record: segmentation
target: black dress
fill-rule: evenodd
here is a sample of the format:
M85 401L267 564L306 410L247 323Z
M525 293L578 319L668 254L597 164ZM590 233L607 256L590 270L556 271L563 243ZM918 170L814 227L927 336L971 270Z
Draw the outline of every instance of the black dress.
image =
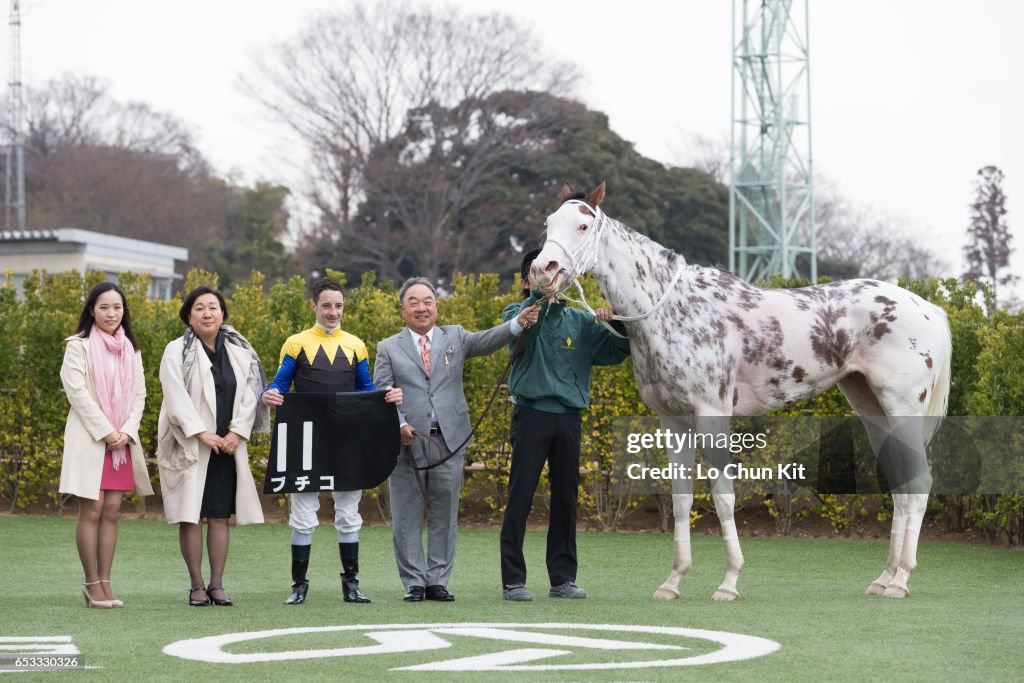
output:
M211 452L206 478L200 514L200 518L228 518L235 513L235 502L237 483L234 454ZM209 358L216 392L216 434L222 438L228 434L232 415L237 385L228 352L224 347L224 334L222 330L217 337L215 350L211 350L198 339L196 341Z

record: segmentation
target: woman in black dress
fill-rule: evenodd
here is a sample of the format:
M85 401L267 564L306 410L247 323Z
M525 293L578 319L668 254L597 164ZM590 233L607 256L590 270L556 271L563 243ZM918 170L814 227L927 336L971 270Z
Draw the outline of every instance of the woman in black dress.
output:
M251 432L269 430L268 411L257 398L266 380L258 356L246 340L231 327L223 324L227 317L226 303L220 293L207 287L197 287L185 297L179 315L187 327L185 334L167 345L159 370L163 394L160 418L157 455L165 513L169 523L179 523L179 543L190 577L189 605L232 605L222 586L229 545L229 519L235 515L237 525L263 522L262 509L249 466L246 445ZM205 584L202 573L203 539L201 521L206 518L208 526L206 545L209 556L210 582Z

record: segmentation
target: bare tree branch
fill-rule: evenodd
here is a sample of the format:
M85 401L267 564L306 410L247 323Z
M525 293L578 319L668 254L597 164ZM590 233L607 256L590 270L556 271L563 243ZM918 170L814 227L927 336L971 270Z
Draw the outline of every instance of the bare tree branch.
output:
M243 80L243 88L303 141L311 158L309 198L321 213L321 226L303 237L323 242L305 253L333 259L327 266L372 269L389 278L415 272L441 279L462 264L440 250L466 254L473 250L465 246L474 239L456 224L458 215L483 197L478 189L499 175L518 155L515 126L496 127L484 103L500 92L529 90L568 93L579 77L576 68L547 60L534 33L520 21L501 14L469 15L452 6L426 7L398 0L386 0L318 14L296 37L255 58L256 74Z

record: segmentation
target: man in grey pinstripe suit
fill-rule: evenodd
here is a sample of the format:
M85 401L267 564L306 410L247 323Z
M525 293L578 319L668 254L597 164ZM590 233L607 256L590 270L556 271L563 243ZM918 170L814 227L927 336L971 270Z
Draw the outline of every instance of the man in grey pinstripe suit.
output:
M470 435L471 427L463 386L463 362L470 357L489 354L505 346L526 327L536 323L539 305L526 309L516 318L482 332L469 332L457 325L436 326L438 299L435 287L426 278L410 278L400 289L400 308L406 327L378 344L374 375L377 385L403 388L403 404L399 409L403 444L412 444L415 434L432 436L441 446L440 453L430 452L432 460L446 456ZM440 467L421 473L429 496L427 546L425 555L422 540L424 500L413 470L402 457L389 480L394 551L407 602L455 600L447 587L454 562L459 499L465 455L464 448ZM413 446L419 465L426 463L418 444Z

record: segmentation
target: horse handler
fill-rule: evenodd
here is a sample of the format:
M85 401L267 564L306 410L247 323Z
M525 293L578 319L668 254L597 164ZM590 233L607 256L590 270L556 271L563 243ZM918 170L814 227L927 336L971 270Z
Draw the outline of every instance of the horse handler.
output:
M543 465L548 461L551 497L546 561L550 583L549 598L586 598L586 591L575 585L578 566L576 548L576 518L579 478L581 412L589 407L591 366L619 364L631 354L628 340L616 337L598 322L612 320L612 310L598 308L596 317L555 300L544 304L538 324L525 332L510 375L509 386L516 405L511 419L510 438L512 449L508 501L503 519L500 542L503 599L513 601L530 601L534 597L525 587L527 575L523 549L526 524ZM503 320L509 320L534 301L529 293L538 287L531 269L540 249L526 253L521 265L522 302L511 304L503 310ZM624 336L625 326L615 321L614 327ZM540 291L542 296L551 296L551 291Z

